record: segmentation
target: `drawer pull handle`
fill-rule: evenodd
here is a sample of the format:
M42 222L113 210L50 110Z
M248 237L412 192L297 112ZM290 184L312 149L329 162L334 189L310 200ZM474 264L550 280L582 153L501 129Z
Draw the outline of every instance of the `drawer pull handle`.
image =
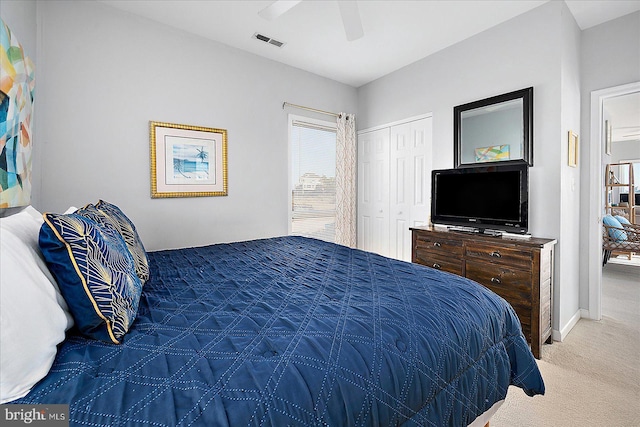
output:
M435 269L441 269L441 265L437 263L434 263L432 267Z
M495 252L491 252L490 255L492 257L501 258L501 254L497 251L493 251Z
M435 247L441 247L441 243L437 242L434 242L433 245Z
M492 277L491 280L492 283L500 284L501 282L502 281L498 278Z

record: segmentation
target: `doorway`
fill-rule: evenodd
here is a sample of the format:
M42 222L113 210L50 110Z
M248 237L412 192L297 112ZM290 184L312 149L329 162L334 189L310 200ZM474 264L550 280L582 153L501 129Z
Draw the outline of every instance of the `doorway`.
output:
M602 213L604 204L603 173L606 162L604 140L605 133L604 110L605 102L609 99L640 92L640 81L629 84L591 92L591 121L589 159L589 172L590 180L589 187L588 238L588 252L589 314L589 318L599 321L602 317L602 264L601 260L602 252Z

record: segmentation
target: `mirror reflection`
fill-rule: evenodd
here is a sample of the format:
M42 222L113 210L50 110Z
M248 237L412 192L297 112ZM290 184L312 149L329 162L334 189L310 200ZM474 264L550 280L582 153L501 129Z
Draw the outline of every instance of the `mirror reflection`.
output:
M454 133L455 137L454 152L455 167L461 167L490 162L526 162L532 165L532 130L531 126L532 118L532 88L530 88L459 106L454 108Z
M489 106L466 111L461 113L461 145L462 149L461 156L461 163L466 164L491 161L505 161L523 158L523 105L522 98Z

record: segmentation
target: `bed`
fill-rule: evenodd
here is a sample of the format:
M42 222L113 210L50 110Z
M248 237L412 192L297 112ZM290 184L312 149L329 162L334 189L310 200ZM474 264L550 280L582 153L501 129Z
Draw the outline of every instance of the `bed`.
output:
M510 384L522 388L527 395L544 394L544 384L513 309L502 298L476 283L451 274L314 239L289 236L145 253L146 275L139 292L134 318L116 341L87 332L72 308L74 304L47 254L37 267L50 278L49 303L61 307L62 314L46 323L57 323L63 335L49 338L49 366L27 384L26 390L15 390L11 404L69 404L70 425L113 426L188 426L464 426L483 421L504 400ZM7 345L9 329L5 317L1 318L2 348ZM135 255L128 254L129 267L136 267ZM3 238L3 260L10 249ZM32 207L28 214L36 223L37 214ZM44 240L40 229L40 250Z

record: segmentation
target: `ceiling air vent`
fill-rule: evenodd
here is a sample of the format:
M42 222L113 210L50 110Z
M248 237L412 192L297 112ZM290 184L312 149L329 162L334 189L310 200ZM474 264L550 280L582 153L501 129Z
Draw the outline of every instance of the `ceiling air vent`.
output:
M253 38L275 46L281 48L285 43L271 38L267 36L258 33L254 33Z

